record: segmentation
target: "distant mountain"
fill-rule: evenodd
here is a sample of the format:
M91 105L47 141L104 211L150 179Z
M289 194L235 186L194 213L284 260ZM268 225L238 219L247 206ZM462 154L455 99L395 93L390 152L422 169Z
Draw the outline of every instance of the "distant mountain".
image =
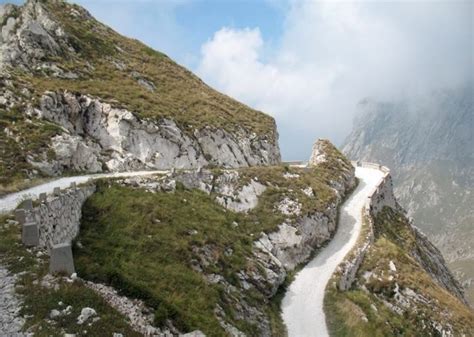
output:
M467 290L466 294L469 300L474 304L474 104L474 87L470 84L460 88L440 90L426 96L397 102L379 102L368 99L361 102L353 131L346 140L343 150L350 158L379 162L390 167L394 176L396 196L416 223L441 250L450 266Z

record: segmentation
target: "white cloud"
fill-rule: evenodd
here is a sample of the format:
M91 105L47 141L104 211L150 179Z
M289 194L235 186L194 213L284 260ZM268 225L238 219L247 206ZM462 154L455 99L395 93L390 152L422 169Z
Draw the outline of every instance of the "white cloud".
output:
M202 56L197 72L205 80L218 89L252 106L275 116L280 126L282 148L286 158L304 158L309 150L312 140L317 137L328 137L337 143L349 132L356 103L363 98L369 96L381 99L387 99L456 84L473 77L472 58L472 3L424 2L324 2L307 1L292 3L286 18L284 33L276 49L269 58L264 58L265 42L258 28L233 29L224 27L200 48Z

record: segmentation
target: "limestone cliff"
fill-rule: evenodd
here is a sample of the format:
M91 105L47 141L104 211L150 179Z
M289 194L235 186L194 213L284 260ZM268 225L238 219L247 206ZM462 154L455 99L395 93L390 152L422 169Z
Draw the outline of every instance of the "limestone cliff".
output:
M2 130L0 137L2 184L4 189L26 178L61 174L65 172L93 172L161 168L195 168L205 166L237 167L275 164L280 161L276 127L273 119L213 90L191 73L162 54L136 41L121 36L96 20L83 8L56 0L28 0L24 6L2 5L0 12L1 37L0 54L0 123Z

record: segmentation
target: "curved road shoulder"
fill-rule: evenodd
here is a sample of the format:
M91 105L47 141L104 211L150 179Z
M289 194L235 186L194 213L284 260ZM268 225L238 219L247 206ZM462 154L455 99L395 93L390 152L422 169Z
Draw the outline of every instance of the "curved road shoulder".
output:
M81 184L91 180L103 178L115 178L122 177L141 176L157 174L165 174L169 172L164 170L158 170L154 171L143 171L123 172L96 174L85 175L79 176L63 177L18 192L9 194L0 199L0 214L14 210L24 199L28 198L37 199L41 193L52 193L55 187L64 188L69 187L71 183Z

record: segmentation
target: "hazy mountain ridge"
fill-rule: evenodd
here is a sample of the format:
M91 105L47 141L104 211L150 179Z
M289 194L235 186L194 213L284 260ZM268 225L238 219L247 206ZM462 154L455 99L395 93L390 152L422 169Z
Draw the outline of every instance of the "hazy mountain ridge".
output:
M400 202L415 220L415 224L440 248L454 272L468 289L468 295L472 301L473 294L471 286L474 275L472 246L474 215L474 197L472 193L474 186L474 119L473 86L470 84L454 89L441 90L426 96L399 102L378 102L367 99L359 104L360 111L355 122L354 130L347 139L343 151L350 157L379 162L391 167L394 177L395 192Z

